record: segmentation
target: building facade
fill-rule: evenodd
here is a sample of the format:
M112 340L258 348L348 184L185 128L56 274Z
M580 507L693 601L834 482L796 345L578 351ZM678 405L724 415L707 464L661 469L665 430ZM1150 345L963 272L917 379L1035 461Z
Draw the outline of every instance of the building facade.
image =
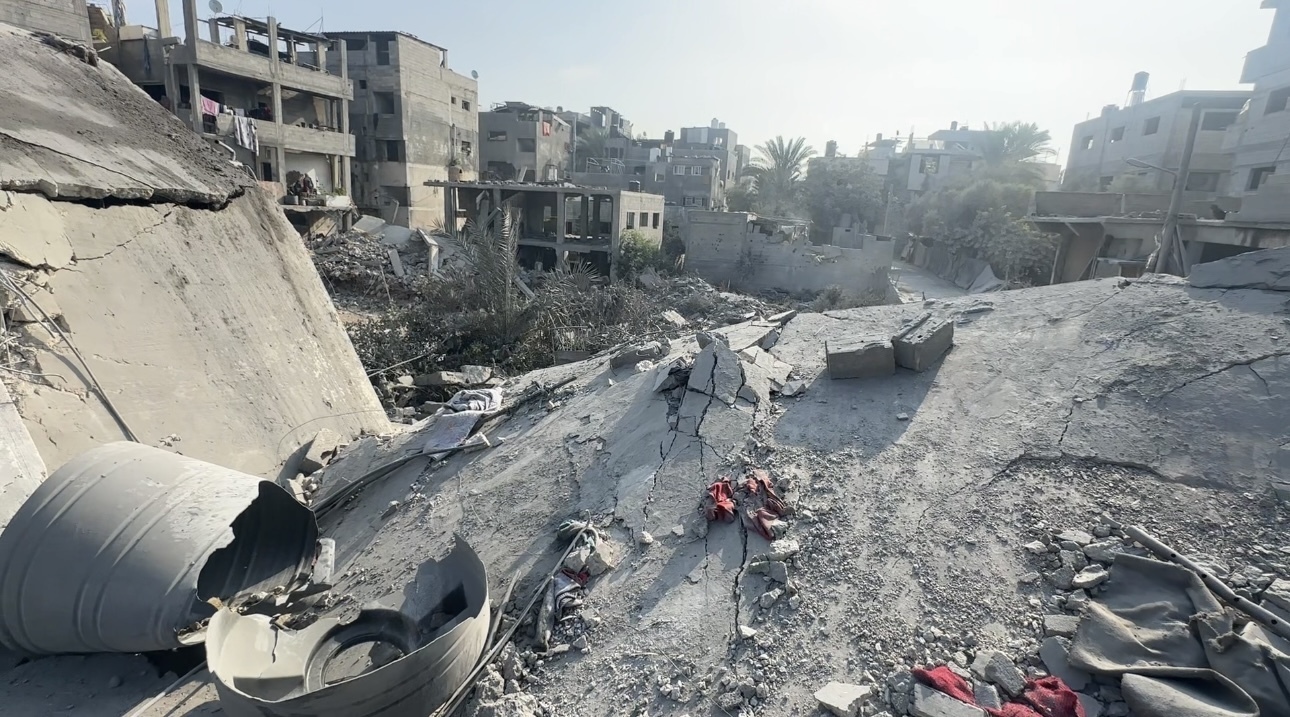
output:
M1290 135L1290 3L1283 0L1264 0L1262 8L1275 10L1267 45L1248 53L1240 81L1254 86L1251 98L1227 133L1225 148L1234 153L1228 191L1232 196L1248 196L1260 193L1274 176L1279 175L1273 185L1280 185L1290 172L1290 153L1286 152L1287 139Z
M1062 187L1072 191L1101 191L1168 192L1173 189L1173 173L1129 164L1130 159L1170 170L1178 168L1185 147L1193 108L1203 103L1201 126L1196 139L1186 189L1198 195L1218 196L1226 189L1233 166L1231 150L1224 147L1227 131L1237 120L1238 114L1252 94L1246 91L1181 91L1125 107L1106 105L1098 117L1075 125Z
M70 39L88 44L92 38L86 0L0 0L0 22L28 30L49 32Z
M553 182L568 176L571 145L573 140L570 125L550 110L519 102L506 102L479 114L480 153L479 168L482 177L491 180L516 180L530 182Z
M431 227L445 222L443 187L425 184L430 181L473 180L478 176L479 130L478 89L476 80L448 69L447 50L402 32L330 32L326 35L345 50L345 71L354 88L349 121L355 137L356 152L351 179L355 203L366 212L402 227ZM339 53L330 54L328 67L337 72L342 71Z

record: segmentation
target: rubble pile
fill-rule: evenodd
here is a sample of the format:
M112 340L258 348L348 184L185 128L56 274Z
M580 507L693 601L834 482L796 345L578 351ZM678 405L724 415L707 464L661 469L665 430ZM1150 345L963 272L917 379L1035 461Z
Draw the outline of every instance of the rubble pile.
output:
M315 266L333 300L339 308L355 310L376 310L389 305L392 300L406 300L414 295L418 281L428 274L429 254L423 241L407 241L397 245L390 245L364 232L352 230L331 235L306 239L306 245Z

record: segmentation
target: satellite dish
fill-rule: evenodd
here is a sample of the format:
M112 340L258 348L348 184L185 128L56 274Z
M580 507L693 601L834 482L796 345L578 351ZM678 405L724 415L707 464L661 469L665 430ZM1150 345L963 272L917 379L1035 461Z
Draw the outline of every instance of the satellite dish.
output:
M478 79L479 75L479 74L476 70L472 70L471 75L473 79ZM218 1L216 0L212 0L212 2Z
M209 0L208 6L212 12L218 14L223 12L223 8L221 2L218 0Z

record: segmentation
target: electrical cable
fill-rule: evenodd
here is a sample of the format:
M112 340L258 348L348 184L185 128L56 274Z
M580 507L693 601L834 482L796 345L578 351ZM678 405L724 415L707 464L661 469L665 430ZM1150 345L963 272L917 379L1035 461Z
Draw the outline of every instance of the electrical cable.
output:
M99 397L108 411L117 423L125 435L130 441L140 443L138 438L107 395L102 386L89 365L70 338L45 310L41 307L20 287L5 272L0 272L0 283L18 295L24 304L35 310L44 319L44 323L54 331L69 347L84 369L89 380L90 387Z

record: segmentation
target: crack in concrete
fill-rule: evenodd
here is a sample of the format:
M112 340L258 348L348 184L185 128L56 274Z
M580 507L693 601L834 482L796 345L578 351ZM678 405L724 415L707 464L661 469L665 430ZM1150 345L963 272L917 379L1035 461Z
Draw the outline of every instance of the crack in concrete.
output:
M1118 289L1108 296L1084 311L1069 316L1057 317L1054 323L1058 323L1069 320L1082 317L1096 310L1109 301L1121 295L1123 289Z
M1270 388L1268 383L1266 379L1252 366L1254 365L1249 365L1248 367L1251 372L1259 379L1262 384L1266 395L1271 396Z
M1164 392L1155 398L1158 401L1196 382L1201 381L1234 368L1243 366L1248 367L1255 363L1271 358L1290 356L1290 352L1273 352L1248 359L1231 363L1217 369L1188 380ZM1266 381L1264 381L1265 389L1267 386ZM1258 377L1263 380L1261 376Z
M174 210L170 210L163 214L160 221L155 224L140 229L139 232L125 241L116 245L102 254L97 256L79 256L73 248L73 259L78 262L97 260L105 258L113 253L117 250L129 245L139 238L146 235L152 235L155 229L164 225L172 214Z

